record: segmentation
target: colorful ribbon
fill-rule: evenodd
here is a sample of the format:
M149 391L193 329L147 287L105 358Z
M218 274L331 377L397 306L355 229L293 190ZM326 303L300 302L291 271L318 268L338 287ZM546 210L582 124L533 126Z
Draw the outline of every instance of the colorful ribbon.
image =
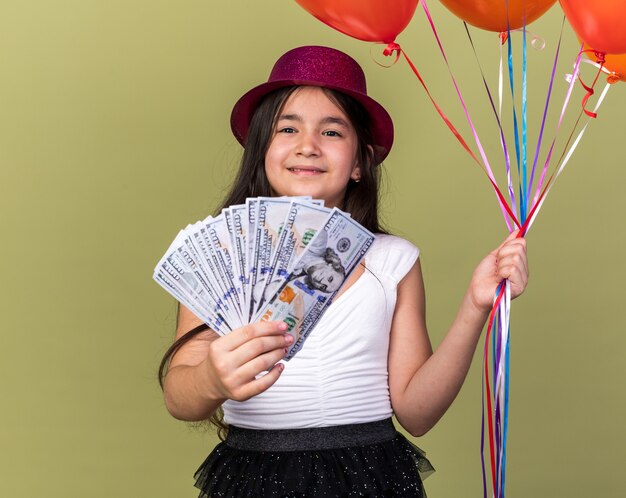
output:
M521 94L521 114L519 118L515 103L516 95L511 30L500 34L501 46L497 109L480 63L467 24L465 28L476 58L491 107L497 122L507 175L508 191L510 202L506 200L499 188L478 134L449 63L426 2L422 0L421 4L432 30L473 136L478 152L477 156L434 99L425 82L416 67L403 49L396 43L388 44L383 53L386 57L395 55L394 65L403 56L421 84L439 115L464 149L486 174L496 195L509 231L513 230L513 225L519 229L518 237L524 237L532 225L556 179L560 175L580 141L589 123L588 121L570 146L571 141L581 116L576 122L561 156L557 162L557 168L548 176L557 137L573 90L574 82L579 73L582 49L575 63L574 75L569 84L554 134L538 182L534 185L538 170L539 156L545 134L547 117L551 101L560 51L564 20L561 27L545 101L539 134L530 172L528 170L528 101L527 80L528 74L527 31L525 26L520 30L522 37ZM485 457L485 439L489 445L491 484L494 498L505 498L508 424L510 390L510 309L511 293L510 284L506 279L498 286L489 318L485 340L482 403L481 442L481 459L484 498L488 496ZM517 200L513 184L509 150L502 124L503 79L502 46L507 43L507 62L518 185ZM584 86L588 93L583 99L583 111L591 118L595 117L598 108L606 95L609 85L605 88L592 112L585 109L599 75L604 70L600 61L599 70L591 86ZM517 208L519 204L519 219Z

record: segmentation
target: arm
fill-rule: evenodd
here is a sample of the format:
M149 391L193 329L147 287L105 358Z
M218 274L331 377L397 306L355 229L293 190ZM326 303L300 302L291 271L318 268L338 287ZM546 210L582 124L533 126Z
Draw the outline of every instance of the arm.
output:
M286 333L287 326L284 322L272 321L247 325L221 337L212 331L201 332L182 347L171 360L164 382L164 397L167 409L175 418L191 421L205 420L211 416L226 399L245 400L266 390L278 379L283 369L282 364L276 364L285 355L285 349L294 339ZM202 323L193 313L181 305L176 336L176 340L193 328ZM257 375L269 369L267 374L257 379Z
M486 257L475 270L456 317L442 342L433 354L425 323L425 294L419 260L398 285L398 296L391 329L389 359L389 378L391 402L398 421L413 436L423 435L435 425L451 404L461 388L470 366L474 352L490 310L496 287L503 278L510 278L513 297L517 297L525 288L528 276L525 241L513 238L514 234L505 243Z

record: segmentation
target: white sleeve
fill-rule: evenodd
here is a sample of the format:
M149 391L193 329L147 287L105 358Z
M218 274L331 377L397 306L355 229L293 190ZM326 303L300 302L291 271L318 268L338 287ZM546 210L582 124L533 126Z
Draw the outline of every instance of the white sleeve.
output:
M372 265L372 270L388 276L394 280L396 284L400 282L413 266L419 257L420 251L415 245L408 241L398 237L386 235L377 235L375 243L370 251L370 255L366 255L366 266Z

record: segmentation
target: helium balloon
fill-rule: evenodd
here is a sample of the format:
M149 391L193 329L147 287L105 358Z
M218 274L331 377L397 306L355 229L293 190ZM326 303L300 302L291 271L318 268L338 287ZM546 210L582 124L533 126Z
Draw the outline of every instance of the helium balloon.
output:
M557 0L507 0L463 0L440 0L442 4L458 17L472 25L485 30L497 32L505 32L509 29L513 30L529 24L541 16L554 4Z
M297 0L295 1L311 14L326 24L343 33L360 40L367 41L390 43L394 41L398 34L405 29L413 16L419 0L394 0L390 2L386 0Z
M559 0L569 22L577 35L595 50L599 52L611 54L619 54L626 53L626 0Z

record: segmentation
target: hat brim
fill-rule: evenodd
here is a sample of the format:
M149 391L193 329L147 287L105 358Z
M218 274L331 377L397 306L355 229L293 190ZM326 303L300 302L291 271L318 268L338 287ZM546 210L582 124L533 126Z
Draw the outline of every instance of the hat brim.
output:
M376 163L380 164L387 156L393 144L394 134L393 121L385 109L376 101L363 93L351 91L347 89L308 80L280 80L261 84L244 94L236 103L231 114L231 129L237 140L245 147L251 119L259 103L264 96L275 90L290 86L312 86L328 88L345 94L353 98L361 104L369 114L371 122L371 130Z

